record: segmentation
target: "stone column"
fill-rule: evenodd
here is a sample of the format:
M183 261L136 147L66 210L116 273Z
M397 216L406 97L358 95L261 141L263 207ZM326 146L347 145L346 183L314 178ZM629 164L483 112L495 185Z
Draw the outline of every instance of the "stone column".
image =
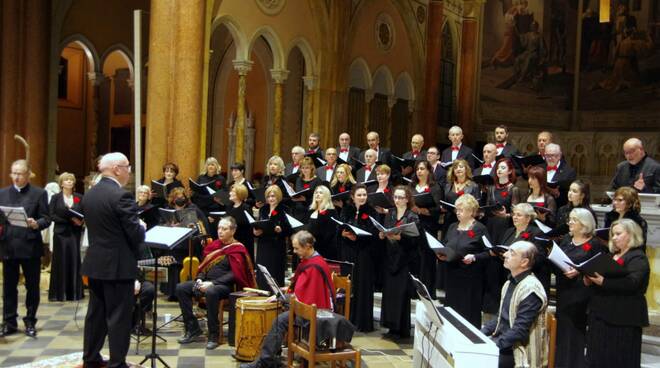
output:
M428 26L427 31L425 88L424 111L424 124L423 133L426 141L435 144L437 137L437 130L439 111L439 103L441 69L442 47L442 27L444 18L443 11L443 1L431 0L429 3Z
M145 182L162 176L161 167L166 161L174 161L179 165L181 178L193 177L197 174L202 159L200 155L200 140L202 116L202 97L203 79L205 18L206 2L202 0L191 0L184 2L173 0L164 0L151 3L150 16L150 28L148 81L147 128L145 154Z
M271 69L270 72L275 84L274 93L274 104L275 102L274 110L273 133L273 146L272 150L274 155L281 155L281 135L280 133L282 124L283 110L283 89L284 81L288 78L289 71L285 70L279 70Z
M247 73L251 70L253 62L249 61L235 60L233 61L234 69L239 73L238 90L237 112L236 129L236 139L235 143L236 149L236 162L245 162L245 139L246 117L245 105L247 84L246 77Z
M477 82L476 77L478 65L478 52L477 48L478 40L478 22L473 18L463 20L462 30L461 55L461 69L459 82L460 84L457 110L458 122L462 128L465 135L465 139L468 144L473 144L475 138L473 132L476 125L475 119Z
M314 104L315 92L317 85L317 78L313 76L303 76L303 80L306 88L306 100L307 104L305 122L306 120L305 129L305 137L309 135L312 132L317 132L318 128L314 123Z
M0 3L0 39L1 43L0 52L0 89L2 93L0 97L0 174L2 186L9 183L9 173L11 162L26 157L23 146L14 140L14 135L18 134L24 137L30 145L30 163L35 174L34 184L43 185L49 178L46 168L46 153L48 125L48 99L50 40L50 15L51 3L47 0L5 0Z
M89 122L87 126L88 128L86 141L88 145L85 167L85 174L91 171L95 171L98 169L94 166L95 160L99 153L97 145L99 121L99 110L100 86L106 78L102 73L94 72L88 72L87 75L90 91L89 95L91 102L88 104L89 108L87 121Z
M392 115L393 111L393 108L396 103L397 99L394 95L390 95L392 96L388 96L388 111L387 113L388 119L385 144L388 148L392 146L392 127L394 120Z

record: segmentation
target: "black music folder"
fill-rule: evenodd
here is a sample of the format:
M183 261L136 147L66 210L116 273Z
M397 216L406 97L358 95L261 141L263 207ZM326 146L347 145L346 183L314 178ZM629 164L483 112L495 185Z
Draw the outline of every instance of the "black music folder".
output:
M616 262L609 253L601 252L595 256L577 265L571 262L565 262L582 274L591 276L597 273L605 277L620 277L625 276L628 272L624 267Z
M367 202L373 207L390 208L394 207L394 205L388 196L381 192L373 192L368 194Z

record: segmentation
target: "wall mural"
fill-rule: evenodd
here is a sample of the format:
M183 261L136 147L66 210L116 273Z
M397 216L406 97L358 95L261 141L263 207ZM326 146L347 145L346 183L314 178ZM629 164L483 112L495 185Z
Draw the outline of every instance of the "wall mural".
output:
M584 11L582 15L582 36L577 43L577 0L488 0L485 5L481 79L481 112L485 122L504 121L512 109L524 107L529 111L547 111L548 115L567 123L573 105L576 57L580 57L578 106L579 110L625 110L633 107L651 110L660 107L660 53L654 52L656 45L651 36L659 32L660 0L633 1L612 0L611 22L607 23L598 22L598 0L584 0ZM514 114L508 121L522 122L527 117L530 124L552 121L528 114Z

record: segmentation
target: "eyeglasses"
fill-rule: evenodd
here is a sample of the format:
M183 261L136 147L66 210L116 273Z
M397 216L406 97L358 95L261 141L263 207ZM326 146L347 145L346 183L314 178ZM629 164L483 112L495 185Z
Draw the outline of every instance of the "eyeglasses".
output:
M613 199L613 201L618 202L622 202L626 201L624 199L620 197L617 197Z
M115 165L118 167L126 168L128 172L131 172L132 167L130 166L132 165Z
M394 195L393 198L395 200L405 200L408 198L405 196L400 196Z

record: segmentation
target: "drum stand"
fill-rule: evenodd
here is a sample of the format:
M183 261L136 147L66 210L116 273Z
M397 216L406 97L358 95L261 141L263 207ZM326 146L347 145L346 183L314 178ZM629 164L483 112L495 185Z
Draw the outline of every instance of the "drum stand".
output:
M152 321L151 346L151 352L145 356L143 360L138 365L143 365L147 360L151 360L151 367L156 368L156 361L160 361L166 368L170 368L164 360L160 356L156 351L156 337L158 336L161 340L165 341L163 338L157 335L157 307L158 303L157 292L156 288L156 294L154 298L153 305ZM154 284L158 286L158 262L155 262L154 267ZM139 336L138 334L138 346L139 344Z

